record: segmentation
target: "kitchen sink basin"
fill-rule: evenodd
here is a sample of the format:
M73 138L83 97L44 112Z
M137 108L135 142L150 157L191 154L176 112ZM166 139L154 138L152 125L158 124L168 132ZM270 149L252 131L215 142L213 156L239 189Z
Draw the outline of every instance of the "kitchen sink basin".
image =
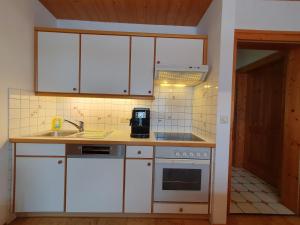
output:
M64 130L60 130L62 131L51 131L37 135L35 136L42 137L65 137L73 135L78 133L78 131Z
M80 138L95 139L102 139L106 137L107 136L113 132L111 131L86 131L72 135L72 137Z
M112 131L88 131L80 132L72 130L62 130L60 131L50 131L34 135L32 136L39 137L44 137L63 138L75 138L92 139L102 139L112 133Z

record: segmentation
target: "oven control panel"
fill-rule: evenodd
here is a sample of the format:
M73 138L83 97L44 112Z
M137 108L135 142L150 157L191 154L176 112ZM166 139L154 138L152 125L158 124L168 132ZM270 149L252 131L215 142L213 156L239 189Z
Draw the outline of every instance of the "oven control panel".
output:
M197 159L201 160L206 159L210 159L211 157L211 149L209 148L204 148L186 147L156 147L155 152L155 157L157 158L161 158L188 159Z
M177 152L175 152L175 158L184 158L201 159L206 159L210 157L209 153L205 152L188 152L182 151L184 152L179 151Z

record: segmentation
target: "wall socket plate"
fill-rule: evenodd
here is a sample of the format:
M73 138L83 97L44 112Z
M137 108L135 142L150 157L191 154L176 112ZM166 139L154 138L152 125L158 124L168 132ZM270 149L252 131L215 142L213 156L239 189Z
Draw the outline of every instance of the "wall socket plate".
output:
M220 124L228 124L229 119L227 115L220 115Z

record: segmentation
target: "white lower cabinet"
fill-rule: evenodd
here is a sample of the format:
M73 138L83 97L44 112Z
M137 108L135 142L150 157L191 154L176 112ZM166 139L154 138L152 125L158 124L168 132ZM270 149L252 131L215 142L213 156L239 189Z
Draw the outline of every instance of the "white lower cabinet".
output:
M15 212L64 212L64 175L65 167L64 158L38 157L16 157L16 175L15 206Z
M208 214L208 204L196 204L176 203L154 203L153 208L153 212L156 213L164 213L171 214L169 213L180 214Z
M67 196L66 194L67 204L66 211L69 212L111 212L113 213L122 212L123 192L124 159L96 158L69 158L67 162Z
M153 165L151 160L127 159L126 162L126 169L125 192L125 210L124 208L125 213L151 213L152 195L152 171Z

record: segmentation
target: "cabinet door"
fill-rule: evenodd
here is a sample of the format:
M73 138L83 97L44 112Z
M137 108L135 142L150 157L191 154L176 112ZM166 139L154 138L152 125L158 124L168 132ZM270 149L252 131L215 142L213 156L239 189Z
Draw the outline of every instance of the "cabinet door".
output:
M37 91L42 92L49 92L72 93L78 93L79 91L79 34L58 33L52 32L38 32L38 63L37 67L38 72L37 77Z
M126 160L126 169L125 192L125 212L130 213L151 213L152 195L152 160L137 160L131 159L133 160Z
M114 212L118 213L122 212L123 195L124 159L96 158L69 158L67 164L68 165L67 172L67 212Z
M112 94L128 94L129 90L129 58L130 38L125 36L92 35L82 35L81 54L81 93Z
M35 158L27 157L16 157L16 179L15 202L15 212L64 212L64 170L65 172L64 163L64 158L45 158L33 157Z
M130 95L153 95L154 63L154 38L148 37L132 37L131 52L131 74Z
M195 67L199 66L203 64L203 40L199 39L190 39L168 38L157 38L156 45L156 64L171 66Z

